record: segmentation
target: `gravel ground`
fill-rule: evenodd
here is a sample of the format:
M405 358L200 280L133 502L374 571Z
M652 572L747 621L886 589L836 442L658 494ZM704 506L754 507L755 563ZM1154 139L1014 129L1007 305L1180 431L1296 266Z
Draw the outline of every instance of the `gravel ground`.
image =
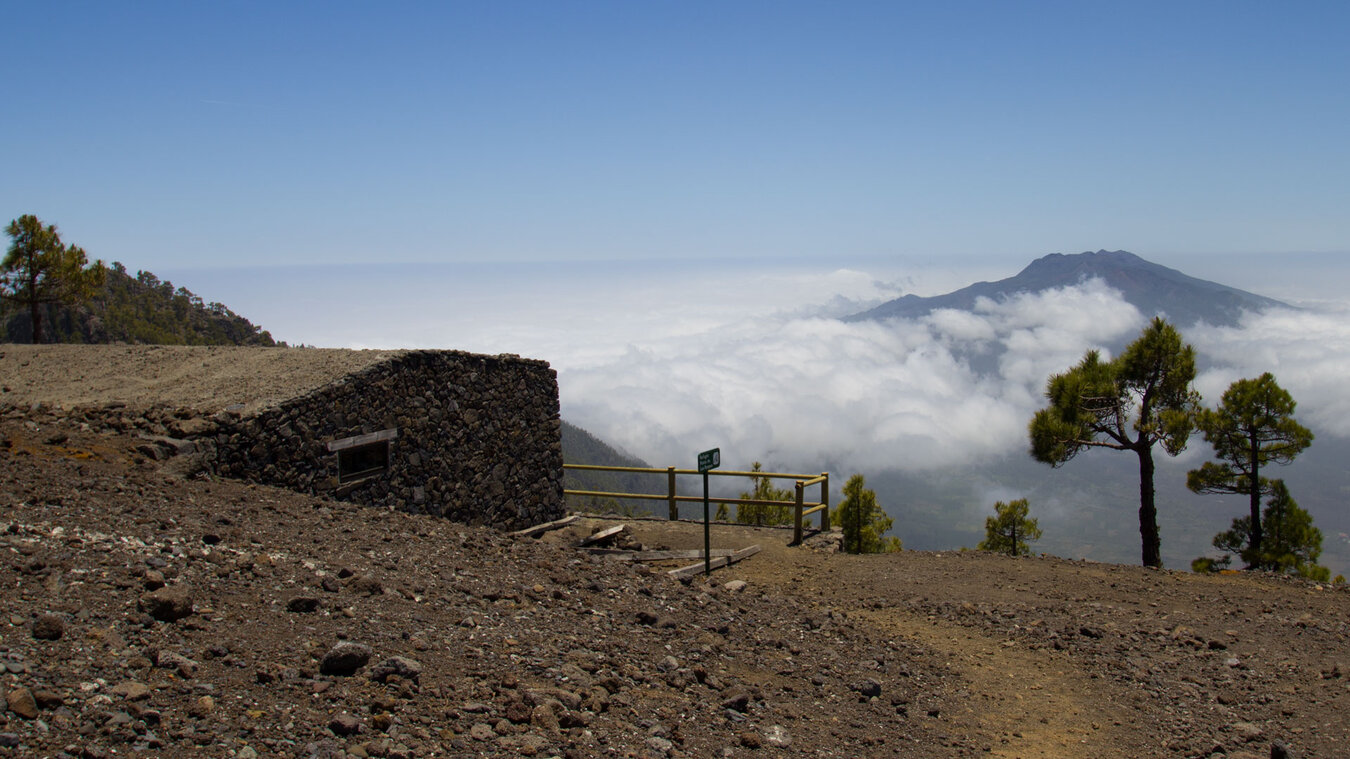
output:
M143 455L143 440L97 434L44 412L0 408L0 646L6 709L0 716L0 755L103 757L130 755L250 757L614 756L1195 757L1337 756L1350 738L1350 597L1343 589L1246 574L1216 577L1044 558L1011 559L978 553L919 553L857 557L787 545L788 531L719 526L715 547L762 546L762 553L705 579L677 582L662 570L581 553L575 543L613 520L587 519L537 540L237 482L183 477ZM651 549L700 546L701 525L628 521L624 539Z

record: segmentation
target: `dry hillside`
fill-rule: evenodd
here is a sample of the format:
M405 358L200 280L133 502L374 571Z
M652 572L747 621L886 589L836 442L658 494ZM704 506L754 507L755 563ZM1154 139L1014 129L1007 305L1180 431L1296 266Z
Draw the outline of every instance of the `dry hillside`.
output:
M1215 577L1043 558L1015 560L975 553L925 553L856 557L786 546L789 532L721 526L713 532L716 547L764 546L756 557L685 585L658 569L582 554L574 543L608 520L586 520L537 540L235 482L179 476L143 455L143 441L82 429L78 419L12 406L0 410L0 580L4 588L0 643L7 710L0 717L0 755L95 757L126 755L253 757L615 756L1192 757L1338 756L1350 740L1350 597L1344 590L1252 575ZM699 526L635 520L628 532L646 547L690 548L702 540Z
M137 345L40 345L0 344L0 403L16 406L46 405L68 408L116 403L136 407L183 407L207 414L231 407L248 414L302 394L404 352L395 351L303 348Z

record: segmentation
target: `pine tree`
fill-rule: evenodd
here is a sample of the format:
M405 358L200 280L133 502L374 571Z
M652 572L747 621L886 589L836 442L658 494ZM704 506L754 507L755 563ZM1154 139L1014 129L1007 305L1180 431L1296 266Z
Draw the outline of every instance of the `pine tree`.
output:
M788 503L795 501L795 495L792 491L774 487L771 477L756 475L751 477L752 487L751 491L741 493L739 498L743 500L768 501L776 501L781 503L738 504L736 517L737 523L763 526L791 524L794 507ZM762 472L761 462L754 462L751 471L757 473Z
M1197 416L1197 425L1220 459L1216 462L1206 462L1199 468L1188 473L1187 482L1188 488L1197 493L1247 495L1249 501L1248 528L1248 545L1243 555L1261 556L1264 552L1264 532L1259 503L1263 494L1274 494L1273 483L1260 474L1268 465L1289 463L1313 441L1313 433L1292 418L1296 403L1289 394L1276 383L1273 375L1267 372L1256 379L1241 379L1229 386L1216 410L1204 409Z
M844 538L843 548L846 553L875 553L900 551L903 545L898 537L883 535L893 527L893 521L877 503L875 492L865 487L865 480L862 474L853 474L843 488L844 499L831 513L831 522L842 527Z
M106 269L100 260L89 266L84 250L76 246L68 246L62 242L55 225L44 226L35 215L23 215L9 224L5 231L12 240L6 255L0 265L0 299L11 301L29 309L33 344L42 342L42 318L45 307L52 304L75 304L89 299L105 283Z
M1153 446L1160 445L1168 455L1178 455L1187 444L1200 396L1190 386L1196 375L1194 349L1183 342L1177 330L1161 318L1155 318L1148 328L1115 360L1103 361L1097 351L1089 351L1078 365L1049 379L1045 393L1049 405L1035 414L1029 426L1032 458L1057 468L1084 450L1095 447L1134 452L1138 458L1140 498L1139 521L1144 566L1162 566L1154 484Z
M999 500L995 505L995 516L986 518L986 538L978 546L979 550L991 551L1015 556L1029 554L1028 542L1037 540L1043 535L1036 520L1028 518L1029 510L1028 500L1024 498L1005 503Z
M1316 563L1322 549L1322 532L1314 526L1311 515L1299 506L1290 494L1284 482L1278 479L1270 481L1270 497L1261 516L1267 529L1260 551L1252 551L1250 540L1252 521L1246 516L1235 518L1230 529L1215 536L1212 544L1225 554L1221 559L1202 557L1191 563L1194 571L1213 571L1229 567L1233 555L1240 555L1249 568L1295 575L1318 581L1327 581L1331 575L1329 569Z

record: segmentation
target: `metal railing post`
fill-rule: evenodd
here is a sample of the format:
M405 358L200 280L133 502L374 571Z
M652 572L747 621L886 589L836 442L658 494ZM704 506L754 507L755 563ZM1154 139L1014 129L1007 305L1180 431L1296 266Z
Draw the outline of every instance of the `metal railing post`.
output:
M829 501L829 476L827 471L822 474L820 502L823 507L821 511L820 528L821 532L828 532L830 528Z
M796 545L802 543L803 529L803 508L804 500L803 496L804 486L801 480L795 481L795 506L794 533L793 544Z
M676 475L674 466L667 467L668 483L668 512L669 520L673 521L678 519L678 508L676 498Z

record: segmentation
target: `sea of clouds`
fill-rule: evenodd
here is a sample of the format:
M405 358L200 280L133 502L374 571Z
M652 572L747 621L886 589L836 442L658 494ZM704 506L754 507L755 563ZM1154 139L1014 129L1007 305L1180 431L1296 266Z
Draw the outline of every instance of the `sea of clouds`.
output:
M853 323L838 320L909 292L933 295L970 283L975 274L952 267L870 269L804 265L772 266L749 262L734 266L659 264L381 266L213 273L206 287L186 285L270 328L279 339L331 347L427 347L515 353L548 360L558 372L563 417L659 467L691 464L697 451L720 446L726 467L760 460L778 467L816 472L825 464L854 471L893 469L913 471L972 464L1026 448L1026 423L1042 402L1046 378L1075 364L1087 350L1124 346L1148 320L1101 281L999 301L982 300L972 312L938 311L920 319ZM1271 371L1299 402L1299 418L1322 435L1350 437L1350 308L1331 298L1302 308L1247 315L1238 327L1193 326L1182 331L1201 357L1197 388L1213 403L1233 380Z

